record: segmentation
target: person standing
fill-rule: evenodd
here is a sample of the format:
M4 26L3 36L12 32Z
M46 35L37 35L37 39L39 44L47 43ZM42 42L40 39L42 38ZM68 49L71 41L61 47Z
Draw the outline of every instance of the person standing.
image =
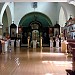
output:
M54 38L50 37L50 52L53 52L53 39Z
M53 36L53 45L54 53L56 49L55 50L56 46L56 43L55 36Z
M59 37L57 35L56 40L56 52L59 52Z

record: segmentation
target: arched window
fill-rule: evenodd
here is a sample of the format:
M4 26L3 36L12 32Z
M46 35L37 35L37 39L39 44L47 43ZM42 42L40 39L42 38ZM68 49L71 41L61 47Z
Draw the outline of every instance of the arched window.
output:
M62 27L64 27L66 22L66 19L63 8L61 6L59 14L59 25Z

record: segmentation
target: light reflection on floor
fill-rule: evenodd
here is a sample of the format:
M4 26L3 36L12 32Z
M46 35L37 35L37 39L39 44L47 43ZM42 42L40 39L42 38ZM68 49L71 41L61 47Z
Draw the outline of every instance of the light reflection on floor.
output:
M50 63L55 65L56 66L66 66L67 67L68 66L72 68L72 61L42 61L43 64L47 64Z
M47 73L44 75L52 75L54 74Z
M52 55L55 56L61 56L65 54L63 53L54 53L46 52L42 52L42 54L50 54L52 57Z
M1 66L0 70L0 74L3 75L66 75L65 69L72 69L72 59L67 57L64 53L56 53L44 52L44 50L43 52L44 47L41 52L40 48L38 52L37 49L25 49L27 50L26 52L24 47L24 50L22 47L21 49L23 50L21 50L18 48L19 49L14 52L6 53L2 55L0 55L0 66ZM49 48L45 48L45 50L46 52L46 49L49 50L47 49Z

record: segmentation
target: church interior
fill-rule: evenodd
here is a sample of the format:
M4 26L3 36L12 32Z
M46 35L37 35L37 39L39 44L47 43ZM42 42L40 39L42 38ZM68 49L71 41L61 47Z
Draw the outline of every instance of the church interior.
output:
M26 1L27 0L4 0L6 1L1 0L0 3L0 75L75 75L75 0L46 0L48 1L41 0L37 1L39 0L34 1L30 0Z

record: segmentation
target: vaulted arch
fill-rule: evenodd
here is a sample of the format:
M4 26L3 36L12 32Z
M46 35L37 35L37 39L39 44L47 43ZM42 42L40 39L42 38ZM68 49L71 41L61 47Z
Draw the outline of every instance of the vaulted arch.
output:
M35 21L36 18L36 21L40 22L42 26L47 27L52 26L52 23L50 19L49 20L49 16L48 18L45 14L38 12L33 12L29 13L22 17L22 18L19 23L19 25L26 27L30 25L31 22Z
M65 13L63 9L63 7L60 8L59 17L59 25L60 23L61 27L65 27L64 26L66 22L66 18Z
M10 2L6 2L3 6L1 12L1 17L0 15L1 19L1 21L0 19L2 25L2 18L7 6L9 3Z

